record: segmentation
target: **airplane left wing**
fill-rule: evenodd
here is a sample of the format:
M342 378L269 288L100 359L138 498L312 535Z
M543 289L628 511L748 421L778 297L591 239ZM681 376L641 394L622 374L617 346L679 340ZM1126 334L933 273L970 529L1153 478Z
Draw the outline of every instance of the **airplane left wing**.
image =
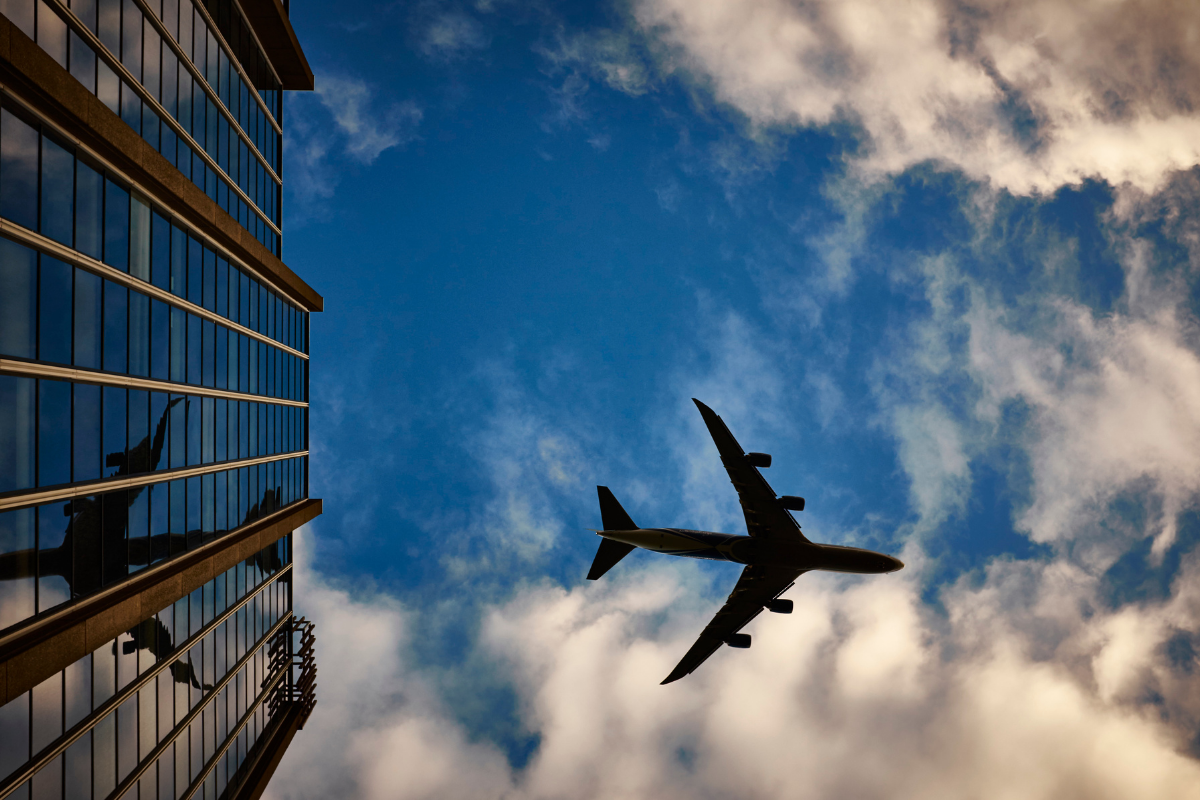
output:
M734 634L761 613L766 604L777 597L793 585L795 579L806 570L784 567L747 566L724 605L704 630L696 642L662 684L670 683L688 675L697 668Z
M803 535L798 524L777 499L774 491L755 467L750 464L744 451L721 418L706 405L693 398L712 437L728 475L739 496L749 535L756 538L808 541Z

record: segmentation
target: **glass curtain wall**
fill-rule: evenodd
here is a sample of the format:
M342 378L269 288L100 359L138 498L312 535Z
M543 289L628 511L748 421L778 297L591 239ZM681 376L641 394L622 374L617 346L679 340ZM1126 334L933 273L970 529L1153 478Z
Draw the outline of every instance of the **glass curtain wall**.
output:
M281 129L265 98L278 105L278 85L271 76L271 89L258 93L243 79L237 66L207 24L204 13L189 0L163 0L150 4L150 14L135 0L74 0L69 11L62 4L30 0L7 0L9 18L180 171L274 254L280 256ZM265 63L255 44L254 54Z
M278 650L290 634L292 551L288 535L152 616L0 708L0 796L18 800L125 797L143 800L174 800L192 796L215 800L223 793L270 720L272 708L267 702L272 689L286 682L289 660L279 657Z
M0 504L0 582L0 630L143 568L306 497L306 458L292 455L306 450L306 314L147 201L131 186L90 160L17 105L0 96L0 215L75 253L70 263L27 244L0 237L0 355L6 374L0 374ZM84 482L88 494L64 504L22 497ZM45 377L47 369L59 369L61 379ZM143 379L145 388L130 387L130 379Z

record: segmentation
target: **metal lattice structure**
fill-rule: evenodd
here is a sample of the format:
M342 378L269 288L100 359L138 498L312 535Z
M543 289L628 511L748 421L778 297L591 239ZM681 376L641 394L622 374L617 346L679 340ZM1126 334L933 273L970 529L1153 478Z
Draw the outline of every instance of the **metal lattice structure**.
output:
M274 675L284 669L288 670L287 680L279 682L266 701L273 715L286 704L297 703L301 710L300 729L304 725L316 704L316 679L317 669L315 661L315 624L304 617L294 617L290 626L281 629L271 643L268 651L270 660L269 674Z

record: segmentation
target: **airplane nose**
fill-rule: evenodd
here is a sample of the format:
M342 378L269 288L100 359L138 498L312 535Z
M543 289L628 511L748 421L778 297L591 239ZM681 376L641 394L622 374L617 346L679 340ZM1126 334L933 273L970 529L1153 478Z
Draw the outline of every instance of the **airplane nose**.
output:
M898 559L893 557L888 557L892 565L888 571L893 572L898 571L904 568L904 563Z

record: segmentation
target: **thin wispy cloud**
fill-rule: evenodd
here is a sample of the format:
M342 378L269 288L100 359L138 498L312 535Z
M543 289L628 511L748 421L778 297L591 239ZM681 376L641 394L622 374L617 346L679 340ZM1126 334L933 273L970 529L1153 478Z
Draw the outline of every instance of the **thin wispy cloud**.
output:
M369 167L386 151L405 146L417 137L424 111L412 99L389 101L380 98L375 89L361 79L319 72L315 79L316 89L311 95L287 95L289 122L284 144L289 164L288 190L295 203L288 205L289 223L295 225L329 213L328 202L334 195L346 166Z
M440 9L435 12L417 15L414 24L419 50L428 58L440 61L452 61L485 49L488 45L488 37L481 22L464 10Z

